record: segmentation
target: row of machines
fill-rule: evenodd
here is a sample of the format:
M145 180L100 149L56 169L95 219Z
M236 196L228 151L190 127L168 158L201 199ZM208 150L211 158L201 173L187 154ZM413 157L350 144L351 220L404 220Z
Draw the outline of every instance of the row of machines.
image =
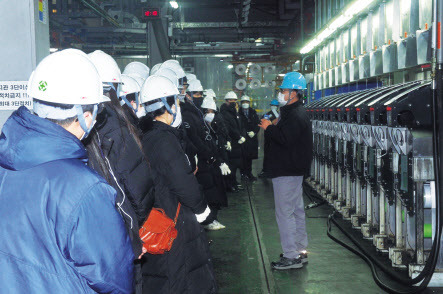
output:
M416 276L423 268L432 245L433 227L435 208L434 177L432 145L432 94L429 80L412 82L329 96L305 105L312 121L314 149L314 158L308 183L332 206L340 213L345 220L349 220L355 230L360 230L362 238L370 239L378 251L387 254L393 267L409 269L410 277Z

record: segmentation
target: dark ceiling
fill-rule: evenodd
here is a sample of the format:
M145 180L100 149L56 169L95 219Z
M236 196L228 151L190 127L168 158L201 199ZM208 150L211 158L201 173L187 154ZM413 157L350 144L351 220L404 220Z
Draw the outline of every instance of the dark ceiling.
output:
M229 54L234 52L240 54L263 54L278 55L294 53L314 31L313 22L314 1L286 0L177 0L180 9L172 9L168 1L144 2L136 0L50 0L49 9L50 13L51 46L56 48L77 47L87 51L98 49L110 50L117 55L131 55L146 54L146 22L142 14L144 7L161 7L161 15L169 19L170 28L167 30L167 22L163 22L165 30L169 32L169 46L172 53L182 55L211 54ZM261 38L259 45L255 44L257 38Z

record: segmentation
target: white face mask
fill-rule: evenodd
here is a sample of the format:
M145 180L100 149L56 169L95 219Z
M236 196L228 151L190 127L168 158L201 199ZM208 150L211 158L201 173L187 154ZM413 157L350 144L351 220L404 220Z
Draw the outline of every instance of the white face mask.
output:
M180 107L179 105L176 111L176 115L175 119L172 124L171 126L175 128L179 127L182 123L182 116Z
M215 113L207 113L204 117L205 121L208 121L206 122L211 123L213 120L215 116Z
M272 106L270 107L272 111L277 111L278 107L276 106Z
M281 107L286 105L289 102L285 100L285 95L282 93L278 93L278 95L277 99Z
M144 117L146 115L146 111L144 107L140 108L139 109L136 113L137 117L140 118Z
M242 106L243 109L249 109L249 103L243 103Z

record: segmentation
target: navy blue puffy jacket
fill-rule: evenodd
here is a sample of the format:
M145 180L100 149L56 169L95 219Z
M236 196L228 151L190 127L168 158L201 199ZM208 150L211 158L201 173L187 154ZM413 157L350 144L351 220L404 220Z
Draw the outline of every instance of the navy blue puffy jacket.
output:
M0 217L0 293L131 293L134 255L121 217L115 208L115 190L85 164L87 160L86 150L78 139L60 126L31 114L24 106L13 113L4 126L0 138Z

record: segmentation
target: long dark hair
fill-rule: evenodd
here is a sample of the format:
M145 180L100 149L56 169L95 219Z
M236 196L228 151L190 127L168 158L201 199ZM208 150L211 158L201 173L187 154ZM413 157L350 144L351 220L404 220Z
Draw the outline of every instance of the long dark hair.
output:
M143 153L143 149L138 130L136 128L130 121L126 113L121 105L118 97L116 91L110 91L109 93L109 97L111 100L110 104L117 114L119 119L120 128L127 127L131 135L135 141L139 148L142 153ZM123 139L124 141L124 135L123 137L122 135ZM123 145L126 146L126 144Z
M93 169L99 173L109 184L113 186L113 179L108 167L108 165L105 160L104 155L102 151L100 142L99 137L97 131L93 128L89 135L85 140L84 145L88 152L88 156L89 160L88 165Z

